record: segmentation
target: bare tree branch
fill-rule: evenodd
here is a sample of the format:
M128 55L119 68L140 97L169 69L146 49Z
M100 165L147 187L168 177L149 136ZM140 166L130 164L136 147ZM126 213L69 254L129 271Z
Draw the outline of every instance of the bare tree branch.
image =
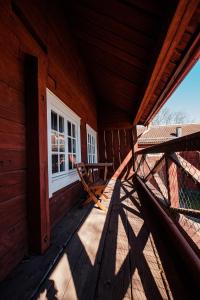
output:
M172 112L169 108L165 107L164 108L160 110L160 111L155 117L152 122L153 125L161 125L178 124L191 123L194 121L192 120L191 120L185 112L180 111L176 112Z

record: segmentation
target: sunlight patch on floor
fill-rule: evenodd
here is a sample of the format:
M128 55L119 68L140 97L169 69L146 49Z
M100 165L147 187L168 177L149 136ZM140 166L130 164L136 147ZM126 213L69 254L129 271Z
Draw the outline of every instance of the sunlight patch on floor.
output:
M125 230L120 216L118 214L118 221L117 242L116 240L117 248L116 254L115 269L115 276L119 272L127 256L129 251L129 247L127 234Z

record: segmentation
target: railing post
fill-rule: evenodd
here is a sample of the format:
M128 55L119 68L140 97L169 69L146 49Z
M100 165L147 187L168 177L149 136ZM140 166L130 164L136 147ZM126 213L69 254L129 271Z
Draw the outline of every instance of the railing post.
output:
M172 207L179 208L179 187L178 178L177 167L175 163L167 156L166 157L166 162L167 174L168 190L168 194L171 208Z
M136 154L135 154L138 149L138 142L137 133L137 129L135 125L132 129L132 144L133 142L132 149L132 153L133 169L135 173L136 171Z

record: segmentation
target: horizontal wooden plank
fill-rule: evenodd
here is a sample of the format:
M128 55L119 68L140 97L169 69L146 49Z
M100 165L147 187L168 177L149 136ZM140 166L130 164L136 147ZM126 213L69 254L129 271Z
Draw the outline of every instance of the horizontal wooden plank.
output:
M96 12L101 15L109 17L112 19L116 20L118 22L128 26L128 27L133 28L139 31L143 34L150 37L154 37L157 33L157 29L161 21L159 17L152 16L141 11L137 9L137 6L133 9L124 5L118 1L112 0L108 2L104 3L102 2L104 1L99 2L95 2L91 0L83 0L79 1L82 5L88 7Z
M0 265L3 266L7 266L3 268L0 268L0 280L4 278L13 269L24 256L27 252L27 224L26 222L23 218L22 220L3 234L1 234L0 239Z
M2 81L0 81L0 117L9 120L24 124L25 122L25 112L24 97L23 92L16 89L9 85L9 83Z
M39 5L39 10L37 4L32 2L28 2L24 0L18 0L17 3L12 3L12 8L13 14L16 14L20 21L29 32L29 33L32 37L44 51L47 51L46 46L48 31L48 26L46 20L47 19L42 16L42 12L44 16L45 15L47 10L47 6L45 2L38 3Z
M136 0L121 0L119 1L130 6L132 6L132 8L136 7L139 9L140 9L149 14L156 15L161 17L164 15L165 11L163 6L163 2L158 2L154 0L152 0L150 3L149 0L144 0L140 1ZM170 5L172 2L171 0L171 3L169 2Z
M25 134L25 126L21 124L13 122L13 121L8 120L0 118L0 133L9 134L19 135L23 137Z
M101 24L95 24L89 20L83 18L77 17L79 18L73 18L73 21L71 22L73 30L77 32L89 33L89 35L101 40L129 54L139 58L143 60L145 63L149 59L152 54L151 48L149 49L143 47L138 45L132 41L128 41L122 37L120 37L118 32L115 33L101 27Z
M15 170L17 171L12 171L0 172L0 187L7 186L9 186L14 185L23 182L27 181L26 180L26 171L24 170Z
M131 41L140 45L144 47L150 48L154 44L154 40L150 37L142 34L135 28L132 28L121 22L118 22L115 18L107 16L106 14L100 14L96 11L92 9L88 6L89 7L82 5L76 1L77 2L73 2L73 3L68 11L71 15L71 16L75 15L78 17L84 18L93 22L93 23L98 25L101 24L102 28L103 28L112 32L115 33L117 32L118 35L131 42Z
M1 197L0 198L0 202L8 201L8 200L18 196L26 194L26 184L25 182L21 182L14 185L8 186L1 186L0 189L0 193Z
M26 195L21 195L23 196L18 196L7 201L1 202L0 203L0 234L4 234L3 233L8 231L9 229L22 220L26 218L27 213L26 208Z
M105 99L109 102L114 103L115 105L120 107L121 109L126 110L130 112L134 104L133 105L135 98L135 94L137 94L137 87L128 81L121 78L114 74L113 74L99 66L93 65L92 69L93 79L94 82L97 89L98 89L100 98L104 98Z
M137 84L140 85L143 81L143 76L144 76L143 72L134 66L133 66L129 64L123 60L116 57L109 53L102 50L95 46L80 40L78 42L79 48L88 66L90 66L95 63L97 65L99 65L103 68L133 83L133 84Z
M82 32L76 32L76 36L77 38L82 40L99 48L104 51L109 53L115 56L120 59L121 59L130 64L138 68L138 69L145 70L147 69L147 66L143 60L122 50L113 46L113 45L107 43L97 38L92 36L88 33Z
M8 150L6 149L15 150L25 150L26 145L25 140L25 135L23 134L13 134L7 133L7 134L0 132L0 141L1 139L0 149Z
M6 15L1 12L0 23L0 53L6 52L15 57L18 58L20 57L20 42L13 31L12 32L12 28L10 25L9 19Z
M24 87L23 82L23 74L24 76L23 69L23 64L21 60L8 53L1 51L0 54L3 59L0 60L0 81L7 83L10 86L16 89L21 90L23 91Z
M27 165L26 162L26 155L25 151L14 150L4 149L0 149L0 173L2 172L6 172L11 171L25 169Z
M96 109L95 105L94 96L89 93L89 91L81 93L79 85L72 80L72 79L67 76L66 69L62 69L56 64L55 60L50 60L49 63L49 71L52 75L56 81L56 95L69 107L82 118L88 122L95 125L92 126L96 128ZM74 89L74 86L77 86L77 89ZM79 101L76 100L79 99Z
M51 227L53 227L61 218L63 216L77 203L80 202L80 198L83 191L80 182L77 182L55 193L54 193L53 197L50 200L50 215Z

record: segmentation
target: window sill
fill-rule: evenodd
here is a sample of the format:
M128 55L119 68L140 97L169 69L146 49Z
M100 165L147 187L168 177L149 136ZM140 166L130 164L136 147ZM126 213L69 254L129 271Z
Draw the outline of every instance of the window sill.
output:
M54 193L65 187L66 187L71 184L75 182L75 181L79 181L79 177L76 171L77 170L72 170L65 174L54 177L51 178L51 181L49 187L49 198L51 198L53 194Z

